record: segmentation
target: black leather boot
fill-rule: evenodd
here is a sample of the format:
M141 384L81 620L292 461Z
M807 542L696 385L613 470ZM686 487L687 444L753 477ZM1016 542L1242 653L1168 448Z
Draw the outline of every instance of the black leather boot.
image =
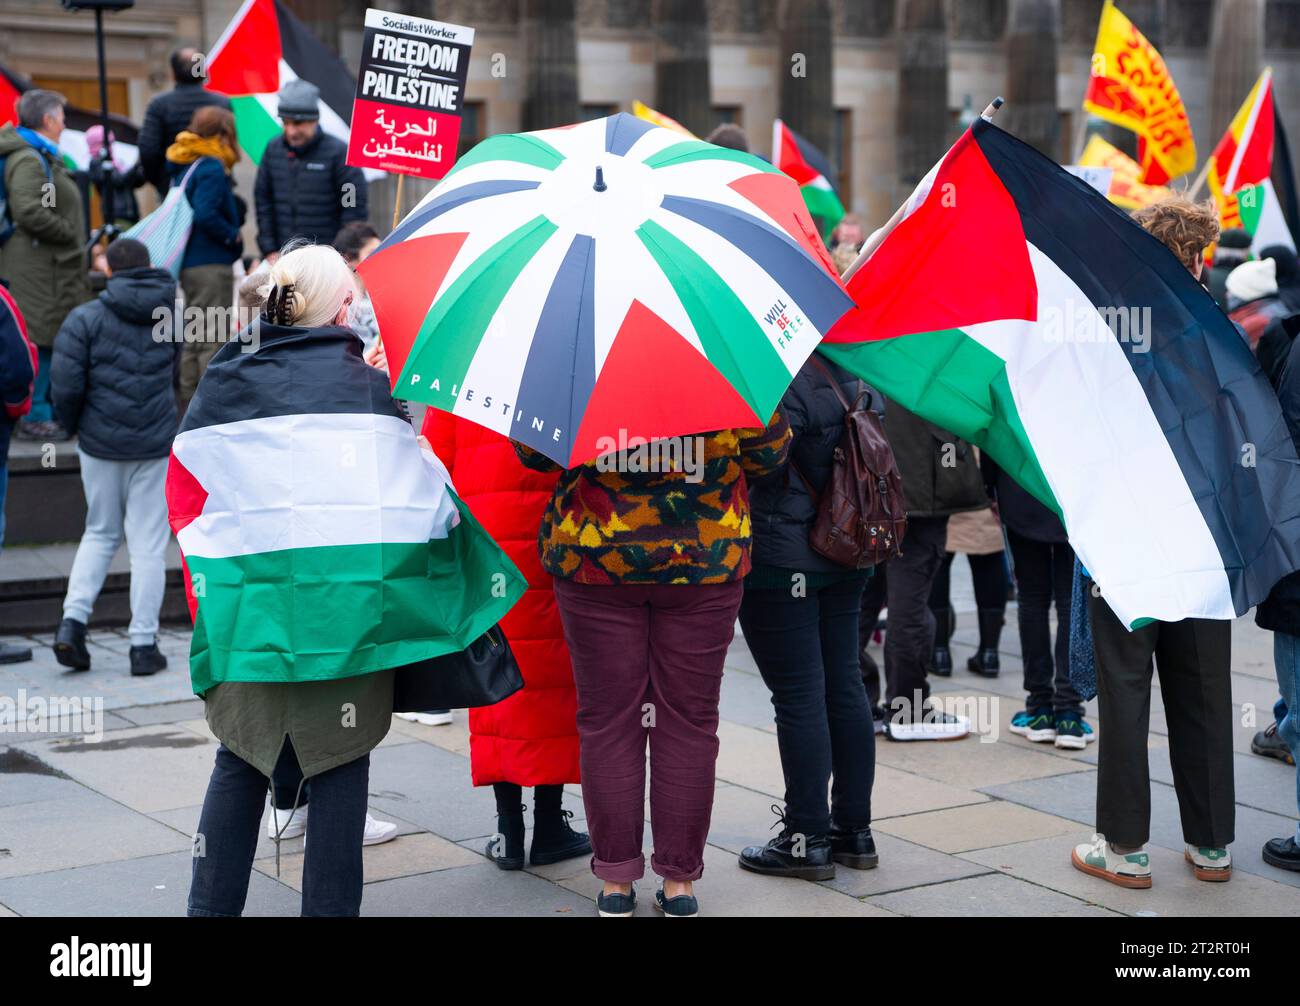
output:
M485 848L485 855L501 869L509 871L522 870L524 863L524 838L525 834L524 819L525 806L520 804L517 810L505 812L498 810L497 825L497 834L490 837Z
M950 677L954 669L949 644L956 622L955 610L949 605L942 609L930 609L936 624L935 641L929 673L944 677Z
M135 676L149 676L165 669L168 665L167 659L159 650L155 643L144 646L131 646L129 655L130 665L130 675Z
M739 864L742 869L765 875L813 880L833 879L835 872L830 839L827 835L803 834L785 824L785 817L778 806L772 808L777 813L783 830L765 845L746 847L739 856Z
M971 673L988 678L997 677L1000 671L998 648L1001 633L1004 622L1004 611L999 609L979 609L978 620L980 641L977 653L968 659L967 667Z
M87 630L85 623L69 618L64 618L60 623L56 632L53 649L56 660L60 665L79 671L89 670L91 664L91 658L85 641Z
M878 864L878 856L870 828L850 829L842 830L833 824L829 839L832 850L832 856L835 863L859 870L874 869Z
M534 830L529 856L532 865L539 866L552 864L575 858L592 855L592 848L589 837L586 833L575 831L568 822L574 816L572 812L555 807L545 806L542 796L535 789Z

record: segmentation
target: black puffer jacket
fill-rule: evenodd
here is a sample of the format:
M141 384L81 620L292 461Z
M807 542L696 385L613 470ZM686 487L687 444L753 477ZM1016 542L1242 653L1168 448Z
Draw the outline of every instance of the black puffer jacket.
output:
M346 164L347 145L318 127L312 139L302 148L289 148L282 133L268 142L259 165L255 189L255 203L258 228L258 245L263 255L278 251L292 239L302 237L319 244L331 244L341 227L348 222L366 219L368 211L367 183L361 170Z
M1272 589L1269 595L1256 609L1255 619L1258 626L1267 630L1300 636L1300 572L1293 572L1279 581ZM1300 451L1300 339L1292 340L1276 391L1286 424L1298 451Z
M154 97L147 107L138 140L139 159L146 179L164 195L170 184L165 157L167 148L173 143L178 133L187 128L194 113L200 107L214 105L227 109L231 108L229 97L207 90L198 82L178 83L172 90Z
M964 441L890 400L884 415L884 428L895 456L903 486L908 517L937 517L988 507L988 502L974 450Z
M780 401L793 433L787 462L762 480L751 481L750 490L753 565L809 572L846 573L846 569L810 549L809 536L818 510L808 484L820 495L830 478L834 451L843 434L845 409L823 372L814 363L806 362ZM844 397L852 403L864 387L855 377L828 360L822 360L838 380ZM882 399L874 391L869 404L880 411Z
M73 310L64 321L54 343L51 377L53 406L65 428L79 437L79 448L93 457L112 460L142 460L168 456L178 419L172 384L178 342L154 340L157 309L174 309L176 283L167 270L146 267L119 271L108 279L106 289L98 298Z

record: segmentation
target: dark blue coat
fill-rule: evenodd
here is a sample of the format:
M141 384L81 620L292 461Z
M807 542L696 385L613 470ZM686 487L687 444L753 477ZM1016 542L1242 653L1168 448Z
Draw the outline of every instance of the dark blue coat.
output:
M176 282L167 270L143 267L118 271L108 279L106 290L96 299L74 309L65 320L55 339L51 369L51 395L57 416L68 431L79 436L79 449L96 458L115 460L143 460L168 456L179 418L172 386L178 343L154 338L160 309L174 310Z
M347 145L318 127L312 139L301 148L288 147L283 134L275 136L267 144L258 168L254 197L258 228L258 245L263 255L278 251L293 238L304 238L317 244L331 244L341 227L348 222L366 219L368 214L367 182L361 169L346 164Z
M230 177L215 157L201 157L186 185L186 194L194 213L193 226L182 263L182 268L213 264L231 264L240 257L243 245L240 230L240 215ZM178 183L191 166L169 161L167 166L174 185Z

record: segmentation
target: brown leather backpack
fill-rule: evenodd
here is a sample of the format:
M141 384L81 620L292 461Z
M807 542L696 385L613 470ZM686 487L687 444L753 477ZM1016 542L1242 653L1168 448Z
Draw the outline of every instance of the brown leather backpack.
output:
M800 473L818 511L808 539L813 550L831 561L850 568L866 569L899 554L907 525L902 485L895 459L878 415L869 408L872 393L864 385L853 403L849 403L832 371L814 354L809 360L823 373L845 409L844 430L834 452L831 473L821 493Z

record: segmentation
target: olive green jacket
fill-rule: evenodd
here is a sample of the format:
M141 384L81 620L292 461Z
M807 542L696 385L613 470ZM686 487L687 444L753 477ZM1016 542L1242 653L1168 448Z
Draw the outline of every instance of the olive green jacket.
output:
M220 682L204 694L206 720L213 733L229 750L269 778L287 738L291 742L304 776L309 778L362 757L381 742L390 728L393 709L393 687L396 671L391 669L342 679L294 683L264 683Z
M31 341L39 347L51 348L56 334L69 311L89 298L83 210L79 188L62 162L56 158L47 158L37 153L11 125L0 128L0 158L4 158L4 179L10 214L16 229L0 249L0 273L23 314Z

